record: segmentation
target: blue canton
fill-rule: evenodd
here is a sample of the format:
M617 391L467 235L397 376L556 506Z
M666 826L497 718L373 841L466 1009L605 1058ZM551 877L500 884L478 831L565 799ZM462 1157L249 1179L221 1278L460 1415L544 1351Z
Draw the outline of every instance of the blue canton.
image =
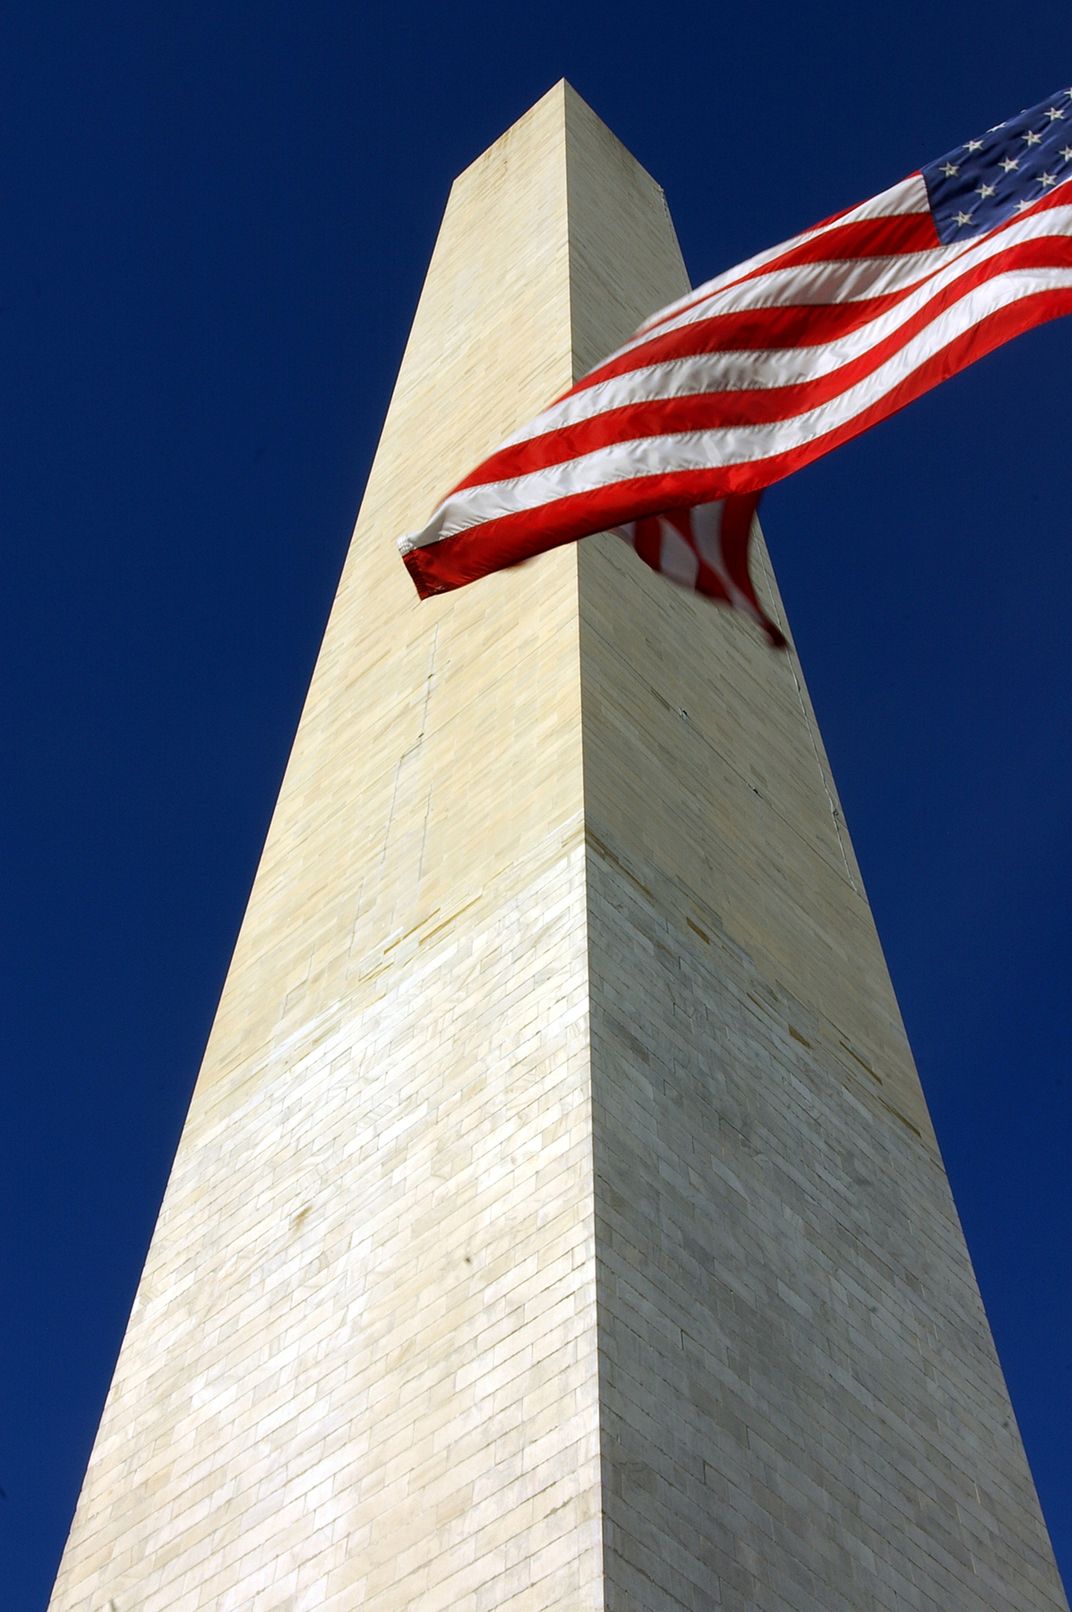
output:
M945 244L982 235L1018 213L1023 212L1047 192L1072 179L1072 89L1067 89L961 146L921 170L939 238Z

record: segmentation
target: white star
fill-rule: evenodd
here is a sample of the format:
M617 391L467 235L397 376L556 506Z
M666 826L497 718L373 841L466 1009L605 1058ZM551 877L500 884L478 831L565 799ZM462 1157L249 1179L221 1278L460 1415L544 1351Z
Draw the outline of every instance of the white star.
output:
M948 161L941 165L941 172L947 177L954 177L958 175L959 171L959 166Z
M1016 213L1022 213L1031 207L1032 203L1026 199L1021 199L1016 205Z
M1065 161L1072 162L1072 145L1061 148L1060 153L1061 156Z
M1019 159L1009 157L1001 161L999 165L1006 174L1017 170L1019 166Z
M954 216L954 222L959 226L969 225L972 221L972 216L971 212L959 211Z
M996 192L996 187L982 182L976 189L976 192L983 200L994 196Z
M1038 178L1038 182L1046 189L1052 187L1056 182L1056 177L1049 173L1042 173Z
M965 150L969 153L971 153L981 149L984 143L982 139L974 139L968 141L965 146Z
M1038 145L1043 137L1039 134L1029 130L1022 137L1030 146Z
M1052 122L1063 118L1064 114L1063 110L1055 107L1051 107L1047 109L1046 116Z

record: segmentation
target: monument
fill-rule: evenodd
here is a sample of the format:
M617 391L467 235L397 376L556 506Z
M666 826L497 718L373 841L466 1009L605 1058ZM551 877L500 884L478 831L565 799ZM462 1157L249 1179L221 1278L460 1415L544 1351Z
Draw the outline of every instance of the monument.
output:
M559 84L454 184L136 1301L53 1597L53 1612L188 1612L208 1608L351 1612L1057 1612L1066 1604L815 720L793 655L772 653L752 626L653 575L614 537L594 538L421 605L393 545L463 472L688 284L661 191L573 92ZM761 553L763 596L782 620L772 575Z

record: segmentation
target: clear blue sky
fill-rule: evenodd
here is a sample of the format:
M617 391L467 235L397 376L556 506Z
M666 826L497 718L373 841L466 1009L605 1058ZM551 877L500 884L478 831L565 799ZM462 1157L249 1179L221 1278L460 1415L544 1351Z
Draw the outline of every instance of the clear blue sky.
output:
M665 186L693 279L702 279L875 190L1072 79L1072 16L1066 3L859 6L509 3L140 5L13 0L0 24L5 241L0 337L6 406L0 649L4 659L3 878L0 1418L0 1599L11 1612L38 1612L46 1600L450 179L560 76L567 76ZM1072 1391L1069 1151L1070 793L1068 655L1072 320L1035 331L767 496L766 528L1065 1578L1072 1578Z

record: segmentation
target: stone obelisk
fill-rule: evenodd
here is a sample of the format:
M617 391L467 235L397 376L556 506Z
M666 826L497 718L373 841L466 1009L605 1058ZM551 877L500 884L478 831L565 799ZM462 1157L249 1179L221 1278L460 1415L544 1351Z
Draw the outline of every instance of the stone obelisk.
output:
M393 547L465 470L688 283L661 191L570 89L558 85L454 184L51 1602L56 1612L300 1612L1057 1612L1066 1605L815 721L793 656L772 654L752 627L653 576L615 539L595 538L421 605Z

